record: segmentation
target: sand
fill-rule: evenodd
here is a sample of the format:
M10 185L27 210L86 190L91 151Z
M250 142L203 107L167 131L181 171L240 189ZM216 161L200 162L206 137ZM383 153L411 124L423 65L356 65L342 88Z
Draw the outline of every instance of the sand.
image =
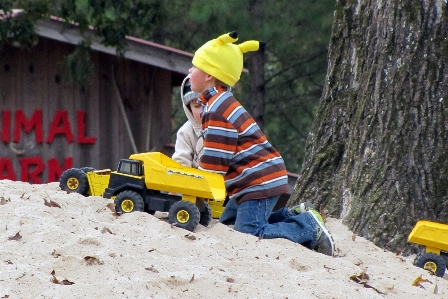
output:
M38 185L2 180L0 184L0 256L0 298L352 298L416 298L448 298L448 280L433 275L413 265L414 256L405 257L382 249L363 238L355 235L338 219L327 218L326 223L335 240L337 249L335 257L326 256L284 239L266 240L238 232L213 220L209 227L198 226L193 233L173 226L164 219L141 212L118 215L113 212L113 201L99 197L85 197L75 193L69 194L60 190L57 183Z

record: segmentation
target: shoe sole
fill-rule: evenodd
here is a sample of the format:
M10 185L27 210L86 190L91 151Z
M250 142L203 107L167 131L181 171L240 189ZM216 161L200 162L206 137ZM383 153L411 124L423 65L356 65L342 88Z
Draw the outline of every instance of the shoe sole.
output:
M331 245L332 251L331 256L333 256L335 251L335 246L334 241L332 236L325 227L321 223L314 213L310 211L309 214L311 214L314 219L316 222L327 236L329 238Z

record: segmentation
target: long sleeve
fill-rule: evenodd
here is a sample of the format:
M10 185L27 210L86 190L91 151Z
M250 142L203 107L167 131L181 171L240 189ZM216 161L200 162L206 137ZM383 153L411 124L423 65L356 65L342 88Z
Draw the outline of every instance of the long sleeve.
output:
M282 157L268 141L256 123L249 114L233 96L231 92L220 89L215 89L216 94L211 93L209 98L204 97L207 105L203 116L204 150L200 165L200 169L211 171L224 175L226 185L230 198L236 197L238 201L263 198L281 194L289 191L286 168Z
M195 151L197 144L198 137L196 136L192 127L188 120L178 131L176 135L175 150L174 155L173 153L172 159L181 164L189 167L193 167L193 163L195 159Z

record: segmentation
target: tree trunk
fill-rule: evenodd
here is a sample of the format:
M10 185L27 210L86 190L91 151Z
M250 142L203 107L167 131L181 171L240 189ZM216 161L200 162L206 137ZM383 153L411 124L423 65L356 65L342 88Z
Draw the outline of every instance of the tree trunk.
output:
M263 48L258 51L249 54L248 69L250 74L249 91L249 107L248 111L262 130L264 126L264 97L265 93L264 82L264 69L266 60L265 57L265 49ZM256 27L261 29L263 20L262 0L249 0L248 11Z
M248 68L250 73L250 77L249 108L249 112L254 119L262 130L264 125L264 92L265 94L264 85L264 64L265 62L264 49L260 49L258 52L251 53L250 60Z
M352 231L389 250L402 250L407 253L417 250L417 246L407 243L408 236L417 219L425 219L448 223L448 151L447 146L448 110L444 103L448 100L448 80L445 68L448 62L448 12L446 2L441 0L419 1L399 0L348 1L337 2L329 53L327 75L319 110L307 141L305 160L302 169L302 174L297 183L289 205L309 199L331 216L342 218Z

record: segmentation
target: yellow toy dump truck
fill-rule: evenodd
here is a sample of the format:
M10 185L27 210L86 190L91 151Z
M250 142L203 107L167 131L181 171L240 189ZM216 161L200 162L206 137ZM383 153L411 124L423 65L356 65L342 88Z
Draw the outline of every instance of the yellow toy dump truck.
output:
M443 277L445 273L446 267L448 264L448 225L440 223L423 220L419 220L415 225L408 238L409 242L425 246L425 252L418 254L414 261L414 265L432 272L437 276Z
M109 169L97 170L89 167L68 169L62 173L60 180L60 188L68 192L75 192L85 195L100 196L110 199L114 199L116 212L127 213L135 211L145 211L152 214L156 211L169 212L169 221L177 226L192 231L199 223L207 227L212 218L219 218L224 208L226 193L223 176L217 174L183 166L160 152L150 152L130 155L129 159L120 159L116 172Z

